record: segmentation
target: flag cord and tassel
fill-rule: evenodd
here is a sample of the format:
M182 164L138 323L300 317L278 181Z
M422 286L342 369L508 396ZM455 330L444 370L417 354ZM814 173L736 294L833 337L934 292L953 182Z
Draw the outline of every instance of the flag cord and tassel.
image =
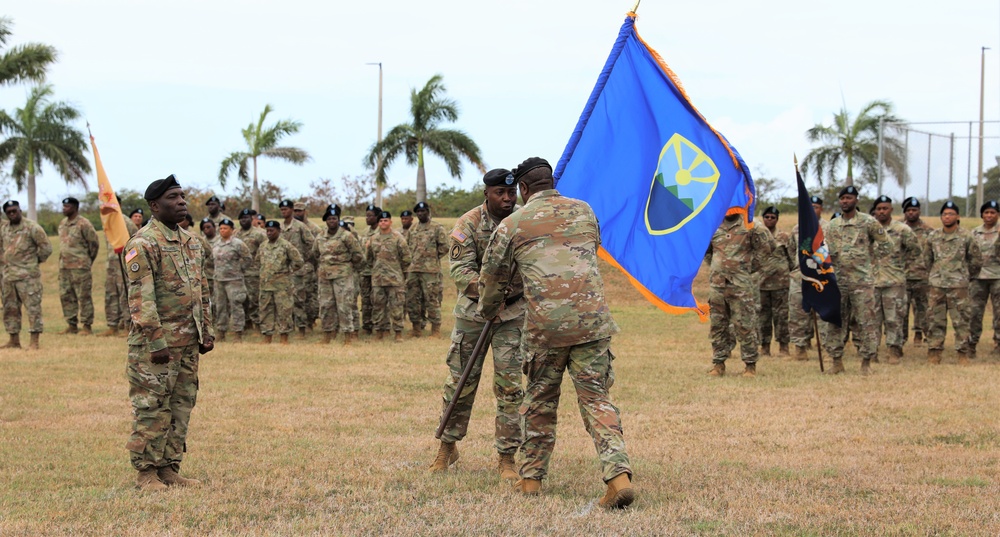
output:
M818 317L815 310L812 310L811 314L813 322L814 330L816 337L816 345L818 353L819 360L819 364L821 373L824 373L824 363L822 353L822 347L820 333L818 323Z

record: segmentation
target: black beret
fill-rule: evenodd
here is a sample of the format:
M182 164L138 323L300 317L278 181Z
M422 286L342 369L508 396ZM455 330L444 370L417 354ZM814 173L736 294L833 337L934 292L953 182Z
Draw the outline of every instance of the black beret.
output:
M294 207L294 203L290 200L284 199L286 200L281 200L279 204L279 208L283 208L288 207L290 208Z
M539 157L529 157L511 171L515 179L518 180L532 170L541 167L546 167L552 169L551 165L546 160Z
M232 228L234 228L235 227L233 222L229 219L227 218L223 218L218 224L219 226L226 225Z
M206 224L210 224L215 225L214 221L207 217L205 217L200 221L199 228L203 230Z
M413 213L409 210L405 210L400 213L401 218L402 217L412 217L413 215Z
M349 224L345 221L341 220L338 225L343 228L348 229L349 229Z
M207 205L213 201L220 204L221 206L221 201L217 196L213 195L211 197L206 200L205 205Z
M80 203L79 200L73 197L68 197L62 200L62 204L70 204L79 207Z
M5 210L11 206L15 206L19 207L19 202L15 200L9 200L5 202L4 203L2 207L4 211Z
M331 211L339 217L342 213L342 211L338 204L329 204L326 208L325 212L331 212ZM325 215L324 218L325 220Z
M763 211L762 216L768 215L769 214L773 214L777 217L779 215L779 211L773 206L769 206Z
M499 168L488 171L483 177L483 181L486 186L512 186L516 183L513 173L507 169Z
M252 216L253 214L252 209L246 208L245 208L239 212L239 217L246 216Z
M892 204L892 199L885 195L881 195L874 201L873 206L873 208L879 204L883 203L887 203Z
M390 212L384 210L379 213L378 218L381 219L387 219L385 218L391 219L391 215Z
M914 207L918 208L921 206L919 200L914 197L909 197L902 203L902 209L904 210L910 207Z
M135 214L144 215L144 213L143 209L139 208L135 208L129 215L130 217Z
M847 194L856 196L859 196L859 191L852 185L850 185L845 187L839 192L838 197L843 196Z
M981 217L986 209L992 209L996 211L1000 212L1000 205L996 201L992 200L983 204L980 210Z
M266 219L265 215L261 214L253 214L253 218L257 219L258 220L266 220Z
M268 228L276 228L280 230L281 228L279 221L271 220L266 222L265 227Z
M144 199L148 201L153 201L160 198L168 190L172 188L181 188L173 173L166 178L153 181L147 188L144 194Z
M955 211L957 214L959 211L958 207L953 201L949 200L942 205L940 213L943 214L943 213L946 209L950 209Z
M426 202L422 201L416 204L413 209L414 212L418 211L423 209L430 210L429 206Z
M366 212L373 212L377 214L377 213L381 212L381 208L372 204L371 204L366 207Z
M823 199L815 195L810 197L810 203L813 204L823 205Z

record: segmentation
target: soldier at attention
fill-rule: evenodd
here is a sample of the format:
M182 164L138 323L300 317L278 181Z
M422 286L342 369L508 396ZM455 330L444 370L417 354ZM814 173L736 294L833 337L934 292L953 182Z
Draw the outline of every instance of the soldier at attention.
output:
M322 343L328 343L335 337L337 329L344 334L343 343L349 345L355 334L353 319L353 313L356 300L354 278L363 266L363 255L357 238L348 230L340 226L341 207L335 205L329 205L323 216L327 229L316 237L313 254L318 266L319 314L323 335Z
M252 259L249 247L238 238L234 237L235 224L227 218L223 218L218 225L219 239L213 247L213 255L215 266L215 285L213 303L216 314L215 325L219 334L219 341L225 340L226 331L232 332L234 342L241 342L243 331L246 325L244 305L247 299L247 289L245 284L244 273L250 266Z
M20 348L19 334L21 329L21 307L23 303L28 317L30 338L29 349L39 349L39 336L43 330L42 309L42 283L39 265L47 260L53 249L42 227L35 222L23 217L17 200L11 200L3 203L3 211L9 221L8 225L0 226L0 249L3 253L3 271L2 292L5 328L10 338L3 348Z
M260 296L259 303L261 322L261 332L264 336L264 343L270 344L276 329L279 334L281 344L288 344L288 337L292 330L294 305L293 292L296 286L292 276L302 269L304 262L300 251L281 236L281 224L277 221L271 220L266 223L265 228L267 239L258 249L257 260L260 267Z
M997 224L1000 213L1000 204L991 200L984 204L980 211L983 224L973 229L972 234L978 244L983 257L981 271L970 283L970 325L969 358L975 358L977 346L983 331L983 318L988 300L992 305L993 355L1000 355L1000 259L997 241L1000 231Z
M426 202L419 202L413 208L419 222L409 229L406 236L412 259L406 278L406 305L411 323L414 337L420 337L425 322L429 322L431 327L431 337L440 336L442 287L441 259L448 253L449 247L447 233L442 225L431 220L430 207Z
M59 269L60 301L67 327L61 334L74 334L78 332L78 326L83 325L82 335L91 335L94 316L94 308L92 296L92 265L97 256L100 246L99 240L93 225L86 219L79 215L79 201L75 198L69 197L62 200L62 210L64 217L58 227L60 242Z
M882 225L892 242L892 254L876 260L875 299L877 334L880 340L884 331L889 364L896 365L900 363L905 336L903 317L906 313L905 266L913 260L924 256L919 241L911 229L903 223L892 219L892 200L887 196L883 195L877 198L873 207L876 220Z
M378 232L369 238L365 246L365 256L371 269L373 323L377 333L377 339L383 339L390 328L394 331L396 342L402 341L404 303L405 299L405 274L411 262L411 255L405 240L400 233L392 229L391 213L382 210L378 218Z
M760 298L760 315L759 319L761 347L761 353L765 356L770 356L770 348L772 333L779 346L779 352L783 357L789 354L789 339L788 316L789 312L788 291L792 265L789 261L792 257L788 251L790 240L789 234L778 230L779 211L771 205L761 215L766 229L774 239L774 247L772 253L764 258L761 267Z

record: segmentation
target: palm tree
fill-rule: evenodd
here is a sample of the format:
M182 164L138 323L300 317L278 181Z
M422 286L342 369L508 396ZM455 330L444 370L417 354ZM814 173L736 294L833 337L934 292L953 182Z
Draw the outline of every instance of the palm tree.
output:
M286 136L297 133L302 125L301 121L279 120L275 124L265 127L264 123L267 116L273 109L268 103L256 123L250 123L242 132L248 151L238 151L232 153L222 161L218 178L221 185L224 189L230 172L235 169L240 180L245 184L249 179L247 164L252 161L253 171L252 198L252 209L260 211L260 195L258 182L257 165L258 157L270 157L301 165L310 160L310 155L302 149L293 147L277 147L278 142Z
M845 107L835 114L833 124L829 126L818 124L807 131L806 136L809 141L826 144L809 151L802 163L802 171L805 176L812 169L822 187L825 178L830 186L840 181L838 173L842 165L846 168L846 185L854 185L855 170L860 172L859 181L866 183L874 182L878 176L878 151L880 122L882 126L882 158L884 167L900 186L907 184L904 144L899 137L901 120L893 115L893 106L889 101L875 100L864 106L857 117L853 119Z
M43 82L47 67L56 61L58 55L55 48L47 45L31 43L11 47L0 55L0 87L26 81ZM11 34L12 20L6 17L0 17L0 51L4 48Z
M24 108L16 109L12 117L5 111L0 111L0 133L6 137L0 144L0 162L5 162L9 159L13 160L11 175L19 191L24 189L27 179L28 201L28 218L36 220L36 176L41 174L41 166L46 161L54 165L61 177L68 183L79 183L86 187L86 175L91 172L90 164L85 154L88 150L85 135L69 123L79 118L81 112L65 102L49 102L53 92L51 85L33 87Z
M426 180L424 164L424 149L444 159L451 177L460 178L462 156L474 165L482 172L486 171L478 146L471 138L462 131L438 128L443 121L453 122L458 119L458 103L444 97L445 89L441 75L434 75L420 91L411 89L411 109L412 123L403 123L392 128L382 141L373 145L364 162L369 169L375 169L376 184L381 187L387 183L386 170L399 155L405 154L407 165L417 165L416 201L426 201Z

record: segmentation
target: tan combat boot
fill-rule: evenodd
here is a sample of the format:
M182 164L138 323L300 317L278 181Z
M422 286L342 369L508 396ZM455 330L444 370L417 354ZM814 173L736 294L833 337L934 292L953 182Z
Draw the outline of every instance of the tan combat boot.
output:
M136 488L142 491L150 491L155 492L164 491L168 488L164 483L160 481L155 468L150 468L150 469L139 471L136 480Z
M265 344L271 344L273 336L271 334L267 334L262 337L264 337L263 342Z
M788 343L779 343L779 355L784 356L789 356L789 348Z
M520 477L514 467L515 463L513 454L504 454L499 454L498 469L501 479L511 481L515 481Z
M200 485L201 483L198 479L185 478L179 475L172 467L168 466L168 467L159 468L157 474L161 481L168 486L193 487Z
M631 485L630 479L628 473L622 473L617 476L607 483L607 489L605 494L599 502L600 506L606 509L619 509L624 508L631 504L635 498L635 492Z
M362 331L364 335L370 336L373 334L373 330L370 328L364 328Z
M233 342L236 343L242 343L243 339L241 330L236 332L233 332Z
M91 325L83 325L82 329L79 333L79 335L84 336L89 336L93 334Z
M9 341L4 345L0 348L14 348L18 349L21 348L18 332L13 334L9 334Z
M901 359L903 355L902 350L900 347L893 346L888 348L888 363L891 365L897 365L901 363Z
M280 344L284 345L288 345L289 343L289 334L285 333L283 333L279 335L279 340Z
M958 365L970 365L971 362L969 353L960 351L958 353Z
M942 355L942 349L928 349L928 364L936 365L941 363Z
M922 347L924 343L923 344L924 340L922 333L917 331L914 335L914 346L917 347Z
M439 324L432 324L430 333L429 337L440 337L440 331L441 325Z
M420 338L422 335L422 331L423 327L415 324L412 325L411 336L413 338Z
M720 362L714 364L712 369L708 372L708 376L719 377L724 376L725 372L725 362Z
M395 334L395 342L399 343L404 341L403 335L402 331L396 331Z
M456 443L449 443L441 441L437 454L429 469L432 473L445 471L460 458Z
M78 333L78 329L77 325L73 324L66 326L68 327L58 333L58 335L65 335L76 334Z
M973 360L977 358L977 351L975 346L970 346L967 352L969 360Z
M826 374L831 375L841 374L845 372L845 369L841 358L834 358L831 367L826 372Z
M379 341L383 340L386 334L386 331L380 330L378 330L376 334L376 335L375 339Z
M117 337L118 335L118 331L117 327L110 327L108 330L98 335L98 337Z
M804 346L795 345L795 352L794 359L797 361L808 361L807 348Z
M352 342L352 340L356 338L356 333L352 332L345 332L343 336L343 346L350 346Z
M761 345L760 354L763 356L771 356L770 347L770 343L766 343Z
M305 339L306 337L306 327L299 327L298 330L298 338L301 339Z
M30 341L28 347L29 350L39 350L39 343L40 333L30 333Z
M868 376L872 374L872 371L870 365L873 360L867 359L863 359L860 372L862 376Z
M756 370L755 363L746 363L744 371L741 374L742 377L748 378L752 378L756 377Z
M513 488L515 491L527 495L536 496L540 494L541 481L536 479L519 479L514 483Z
M322 340L321 344L328 344L331 342L333 333L331 332L324 331L323 333Z

